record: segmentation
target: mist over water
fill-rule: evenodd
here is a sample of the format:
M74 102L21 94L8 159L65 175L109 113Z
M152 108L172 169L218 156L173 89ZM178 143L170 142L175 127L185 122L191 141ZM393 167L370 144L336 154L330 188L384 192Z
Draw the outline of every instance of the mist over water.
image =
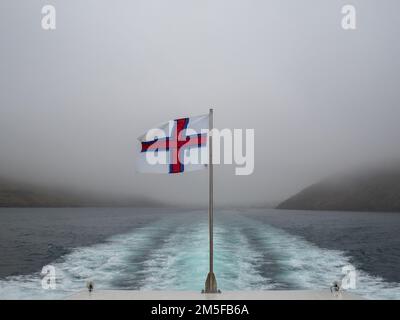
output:
M213 107L216 129L255 129L255 171L251 176L234 176L234 166L215 166L214 177L215 205L223 207L260 207L279 202L327 176L344 172L352 173L374 166L380 168L399 163L400 111L400 43L398 39L400 4L398 0L351 0L357 11L357 30L345 31L341 26L343 1L291 0L248 1L236 0L151 0L145 1L73 0L56 2L57 29L49 32L41 28L43 1L1 0L0 8L0 198L6 206L15 195L31 196L42 189L54 191L54 196L72 191L86 198L90 195L113 199L133 199L128 205L171 204L174 208L204 206L208 195L206 171L182 175L142 175L135 172L135 159L139 149L137 137L158 124L172 119L203 114ZM24 209L0 208L0 298L44 299L61 298L84 288L88 279L95 281L95 289L169 290L202 290L208 269L207 211L138 208ZM351 265L359 272L356 293L368 298L400 299L400 215L379 213L296 212L250 210L215 210L215 271L220 290L318 289L328 287L342 276L342 266ZM40 271L48 263L56 268L57 290L42 290ZM373 195L381 199L379 182ZM396 193L389 202L399 199Z
M223 211L218 210L215 215L215 270L219 288L224 290L313 289L326 289L336 280L341 279L341 267L351 264L356 267L358 274L357 288L354 292L368 298L400 299L400 282L394 281L400 257L393 252L393 259L385 263L386 271L378 262L374 271L368 271L368 265L383 257L370 249L373 242L381 241L382 232L392 232L376 214L368 214L375 222L375 230L369 232L369 241L364 241L363 248L370 260L366 261L349 253L348 244L359 244L358 234L352 234L345 228L340 232L319 223L316 213L309 213L308 219L304 219L304 213L280 215L273 211L248 210L242 211L235 210ZM40 284L39 268L34 273L22 274L21 265L14 261L2 260L2 264L14 265L14 275L2 277L0 281L0 298L60 298L85 288L85 282L89 279L94 281L96 289L173 290L188 290L201 291L208 269L208 234L207 215L205 211L195 211L162 213L154 209L116 209L106 214L118 221L124 221L130 228L123 233L115 227L116 234L102 239L96 235L106 228L104 220L100 219L92 225L98 230L89 232L86 237L97 238L96 242L90 245L63 248L69 253L62 253L53 261L42 261L55 266L57 274L57 290L42 290ZM330 213L328 220L354 227L352 214ZM335 250L325 245L323 236L319 236L319 228L338 234ZM34 234L31 234L31 253L25 259L25 264L36 257ZM309 231L306 237L298 230L308 226L313 220L316 231ZM72 231L78 244L84 237L84 229ZM75 209L75 217L93 215L85 209ZM400 216L394 214L384 221L391 219L391 223L399 223ZM390 255L389 247L380 242L386 256ZM73 219L70 213L64 212L66 221ZM46 215L58 209L47 209ZM50 227L55 223L50 220L46 224ZM66 231L73 230L67 226L62 227ZM308 241L307 237L314 237L314 242ZM42 208L34 213L40 216ZM348 239L340 243L339 237ZM19 226L15 220L11 225ZM18 218L18 211L12 215ZM51 237L57 237L55 230Z
M235 177L233 165L215 167L215 179L218 203L225 205L248 205L281 201L311 184L338 171L361 166L366 162L378 162L399 158L398 138L400 134L399 120L400 47L397 33L399 4L397 0L352 0L357 10L357 31L346 31L341 28L341 1L289 0L254 1L222 0L185 1L181 0L119 1L111 3L107 0L85 1L73 0L56 2L57 30L45 31L40 27L42 0L24 1L2 0L0 4L0 33L3 44L0 56L2 71L0 75L0 176L41 184L116 195L148 196L175 204L200 205L207 193L205 173L198 173L177 177L140 175L135 173L135 156L139 148L136 138L157 124L180 117L203 114L213 107L216 128L255 128L255 173L248 177ZM171 187L171 183L180 187L179 195Z

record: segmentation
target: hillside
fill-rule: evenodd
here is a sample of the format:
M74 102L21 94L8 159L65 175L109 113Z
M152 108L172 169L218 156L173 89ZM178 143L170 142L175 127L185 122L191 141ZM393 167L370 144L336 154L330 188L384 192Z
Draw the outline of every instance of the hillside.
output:
M68 189L52 188L17 182L4 179L0 179L0 207L71 207L122 206L142 206L144 207L165 205L152 200L140 197L117 197L109 195L99 194L84 192Z
M277 209L310 210L358 211L387 211L400 212L400 166L391 166L391 167L359 171L354 173L331 177L308 187L278 205Z

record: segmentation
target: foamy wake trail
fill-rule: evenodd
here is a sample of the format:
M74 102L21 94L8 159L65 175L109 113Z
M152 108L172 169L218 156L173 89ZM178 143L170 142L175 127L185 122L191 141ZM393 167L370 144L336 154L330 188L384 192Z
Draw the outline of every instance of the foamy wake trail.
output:
M186 215L171 215L129 233L111 237L103 243L87 247L77 248L52 264L57 270L57 290L42 290L40 273L29 275L8 277L0 282L0 299L31 299L62 298L74 292L84 289L87 279L93 280L97 289L173 290L192 290L199 291L203 288L208 269L208 228L206 215L191 212ZM342 277L342 267L349 264L350 259L344 252L320 248L304 239L245 216L235 214L231 212L221 212L214 228L215 256L214 267L219 288L223 290L264 290L284 287L294 289L310 289L329 288L332 282ZM368 298L378 298L400 299L400 288L398 284L388 283L379 278L371 276L359 270L356 293Z
M152 290L164 289L175 290L192 290L201 291L204 287L205 278L208 272L209 261L208 250L208 226L205 220L195 220L178 228L177 232L167 239L163 246L153 251L144 264L143 272L145 276L141 289ZM225 290L268 289L274 288L270 280L262 276L256 268L262 256L250 246L245 236L240 233L240 229L220 225L214 229L214 247L215 253L214 270L217 275L217 285Z
M71 253L64 256L59 261L51 264L56 268L57 278L57 290L44 290L41 286L41 278L39 272L34 274L9 277L4 280L0 281L0 298L13 299L29 299L34 298L43 299L62 298L74 292L84 289L87 280L93 280L97 289L118 289L116 288L143 290L191 290L202 291L208 270L208 228L206 215L192 213L187 215L169 216L142 228L136 229L131 233L111 237L106 242L88 247L75 248ZM262 257L255 249L250 246L247 239L241 232L240 228L220 224L215 230L215 247L216 255L214 268L218 278L218 285L225 290L262 289L270 289L274 287L269 279L262 276L256 268Z
M50 264L56 268L57 287L53 290L46 290L42 289L40 271L31 275L12 276L0 281L0 298L5 299L47 299L62 298L74 292L84 289L87 280L94 280L96 288L101 289L113 288L113 282L116 277L123 276L128 268L134 274L138 267L137 265L129 263L132 258L136 256L140 257L157 245L160 236L166 234L173 229L174 219L163 219L144 227L135 229L132 233L113 236L103 243L87 247L76 248L71 253L64 256L60 261Z
M324 289L329 288L333 281L342 279L344 275L342 271L343 266L351 266L350 257L341 251L321 248L305 240L304 238L290 234L285 231L246 217L244 217L248 226L252 228L263 245L263 250L273 254L275 263L279 264L280 272L273 278L278 282L284 282L289 283L292 289ZM365 272L356 268L357 274L356 288L349 291L371 299L400 299L400 287L398 283L393 283L385 282L382 278L372 276Z

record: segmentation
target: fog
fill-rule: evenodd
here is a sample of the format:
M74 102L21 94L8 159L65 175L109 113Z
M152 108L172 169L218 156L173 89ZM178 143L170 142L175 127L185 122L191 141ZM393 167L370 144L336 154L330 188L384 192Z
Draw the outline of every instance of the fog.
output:
M341 8L349 1L291 0L258 1L228 0L65 1L1 0L0 5L0 29L1 39L0 62L0 176L46 185L123 195L145 196L175 204L207 204L207 171L202 171L180 175L144 175L135 172L135 159L139 146L137 137L155 125L174 118L206 113L213 106L216 128L255 128L255 172L249 176L234 176L234 165L220 165L215 168L215 204L256 205L283 200L304 187L336 172L399 157L400 82L399 1L351 0L357 11L357 30L346 31L341 28ZM57 30L46 31L41 28L41 9L47 3L56 7Z

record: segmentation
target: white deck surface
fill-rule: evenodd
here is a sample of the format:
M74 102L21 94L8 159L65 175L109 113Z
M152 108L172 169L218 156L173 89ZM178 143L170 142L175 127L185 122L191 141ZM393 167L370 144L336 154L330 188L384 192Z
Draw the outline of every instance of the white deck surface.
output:
M281 290L259 291L228 291L218 294L203 294L199 292L191 291L142 291L120 290L95 290L90 294L86 289L71 295L66 298L68 300L359 300L363 298L347 292L342 293L336 297L329 290Z

